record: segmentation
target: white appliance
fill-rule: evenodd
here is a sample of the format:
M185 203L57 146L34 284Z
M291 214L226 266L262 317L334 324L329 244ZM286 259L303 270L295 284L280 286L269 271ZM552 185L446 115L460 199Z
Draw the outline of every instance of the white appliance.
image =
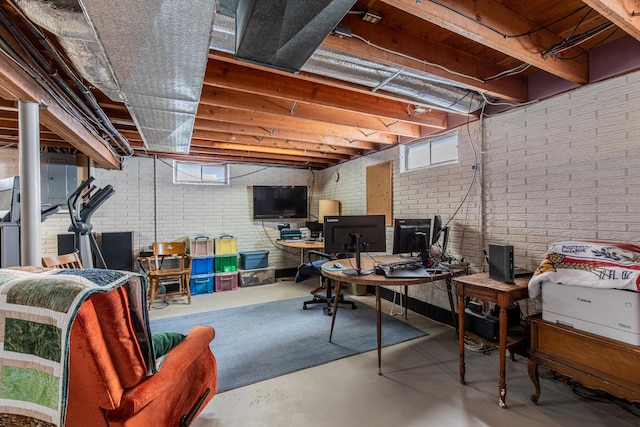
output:
M554 283L542 283L542 316L543 320L565 325L588 332L634 345L640 346L640 293L626 290L594 288L577 286L561 285Z

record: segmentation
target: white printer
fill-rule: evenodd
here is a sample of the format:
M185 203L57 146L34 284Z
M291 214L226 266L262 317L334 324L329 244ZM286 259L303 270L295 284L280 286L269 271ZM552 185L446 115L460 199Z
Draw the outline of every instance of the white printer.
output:
M542 287L542 316L543 320L565 325L588 332L634 345L640 346L640 293L627 290L597 288L565 285L548 282L543 282Z

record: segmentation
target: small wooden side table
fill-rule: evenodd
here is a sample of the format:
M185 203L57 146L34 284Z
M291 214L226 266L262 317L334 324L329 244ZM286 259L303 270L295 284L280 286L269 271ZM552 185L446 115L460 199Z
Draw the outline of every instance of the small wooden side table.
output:
M526 339L525 337L518 341L513 340L508 343L507 328L507 309L510 304L528 297L528 283L531 276L516 278L515 284L509 284L493 280L485 273L476 274L452 278L457 285L458 300L459 350L460 354L459 361L459 371L461 383L465 385L465 368L464 353L465 347L464 343L465 335L464 322L465 296L476 298L483 301L497 303L500 309L499 318L499 342L498 346L500 358L499 383L498 387L499 395L499 407L506 407L506 350L513 347L520 341Z

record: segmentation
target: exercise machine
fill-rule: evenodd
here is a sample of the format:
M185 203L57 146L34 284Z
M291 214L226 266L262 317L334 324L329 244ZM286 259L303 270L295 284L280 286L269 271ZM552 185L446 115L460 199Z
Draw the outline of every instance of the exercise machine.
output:
M108 269L96 240L92 232L92 226L90 222L91 217L99 207L114 194L115 190L110 184L102 188L98 188L92 184L95 179L94 177L90 177L81 183L75 191L71 193L67 200L67 204L71 221L70 231L74 233L74 240L75 250L79 253L82 264L84 268L94 268L93 260L95 255L96 262L103 268Z

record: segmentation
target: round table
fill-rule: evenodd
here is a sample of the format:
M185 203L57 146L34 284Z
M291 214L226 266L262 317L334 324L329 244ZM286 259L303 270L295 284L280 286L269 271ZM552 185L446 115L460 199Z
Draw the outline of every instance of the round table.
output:
M378 374L382 376L381 367L381 306L380 287L385 286L405 286L404 300L405 314L406 316L406 301L407 287L411 285L419 285L441 280L446 280L450 303L455 327L456 323L455 310L453 304L452 286L451 279L455 274L452 270L427 277L413 278L388 278L383 275L378 275L374 273L366 275L345 275L342 269L336 269L333 264L338 263L346 269L354 268L356 264L355 258L330 261L322 265L322 274L331 280L334 285L334 304L329 341L331 342L338 306L338 300L340 293L340 284L344 282L375 287L378 367ZM408 259L392 255L383 255L372 258L368 256L361 256L361 269L366 270L374 270L375 265L406 261Z

